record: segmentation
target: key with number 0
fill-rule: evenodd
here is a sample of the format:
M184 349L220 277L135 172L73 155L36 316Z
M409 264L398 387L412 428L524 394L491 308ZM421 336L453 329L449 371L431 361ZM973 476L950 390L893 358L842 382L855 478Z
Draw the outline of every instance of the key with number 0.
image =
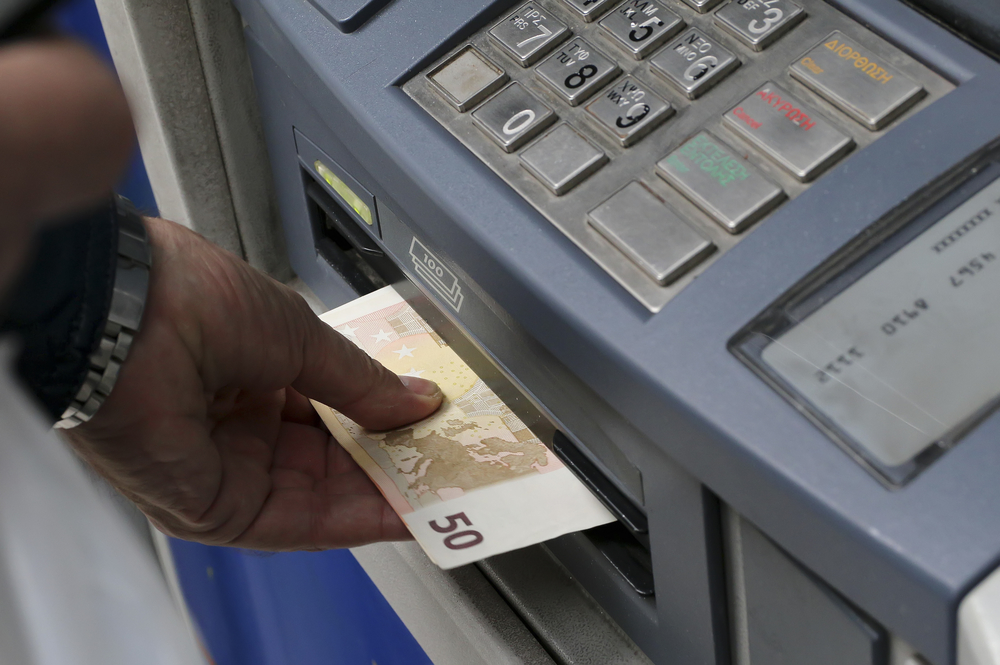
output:
M557 117L553 110L546 105L517 82L513 82L471 114L474 123L507 152L515 151L544 129L556 121Z

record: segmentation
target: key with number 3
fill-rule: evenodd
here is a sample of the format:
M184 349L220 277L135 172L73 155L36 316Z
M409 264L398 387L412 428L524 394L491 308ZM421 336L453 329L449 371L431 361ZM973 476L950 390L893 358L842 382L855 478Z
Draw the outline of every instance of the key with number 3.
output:
M804 9L790 0L735 0L716 12L715 20L718 25L732 34L749 47L757 51L761 51L806 17Z

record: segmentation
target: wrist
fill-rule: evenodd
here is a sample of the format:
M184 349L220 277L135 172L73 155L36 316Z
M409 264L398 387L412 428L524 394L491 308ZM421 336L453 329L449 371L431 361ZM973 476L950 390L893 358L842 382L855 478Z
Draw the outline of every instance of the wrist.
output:
M133 340L140 327L148 293L150 271L152 260L149 235L140 215L127 199L116 197L117 249L117 261L113 291L107 318L99 343L89 358L90 367L83 384L77 392L70 406L66 409L56 427L66 429L89 421L103 404L115 386L122 363L126 360Z

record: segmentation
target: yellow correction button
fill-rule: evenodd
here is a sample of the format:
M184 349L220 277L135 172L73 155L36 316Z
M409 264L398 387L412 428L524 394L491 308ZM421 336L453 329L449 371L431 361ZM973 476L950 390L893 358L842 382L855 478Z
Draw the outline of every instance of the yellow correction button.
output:
M872 131L885 127L925 94L922 86L888 64L886 59L836 30L789 68L791 76L807 86Z

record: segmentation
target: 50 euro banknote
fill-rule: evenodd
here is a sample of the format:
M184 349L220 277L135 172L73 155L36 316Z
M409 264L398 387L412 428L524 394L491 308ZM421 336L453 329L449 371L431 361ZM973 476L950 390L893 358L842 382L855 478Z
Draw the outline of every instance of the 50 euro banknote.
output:
M316 402L312 403L333 435L374 482L433 562L446 569L613 521L613 516L392 287L387 287L324 314L321 319L395 373L435 380L445 395L440 410L422 421L393 431L369 432L338 412Z

